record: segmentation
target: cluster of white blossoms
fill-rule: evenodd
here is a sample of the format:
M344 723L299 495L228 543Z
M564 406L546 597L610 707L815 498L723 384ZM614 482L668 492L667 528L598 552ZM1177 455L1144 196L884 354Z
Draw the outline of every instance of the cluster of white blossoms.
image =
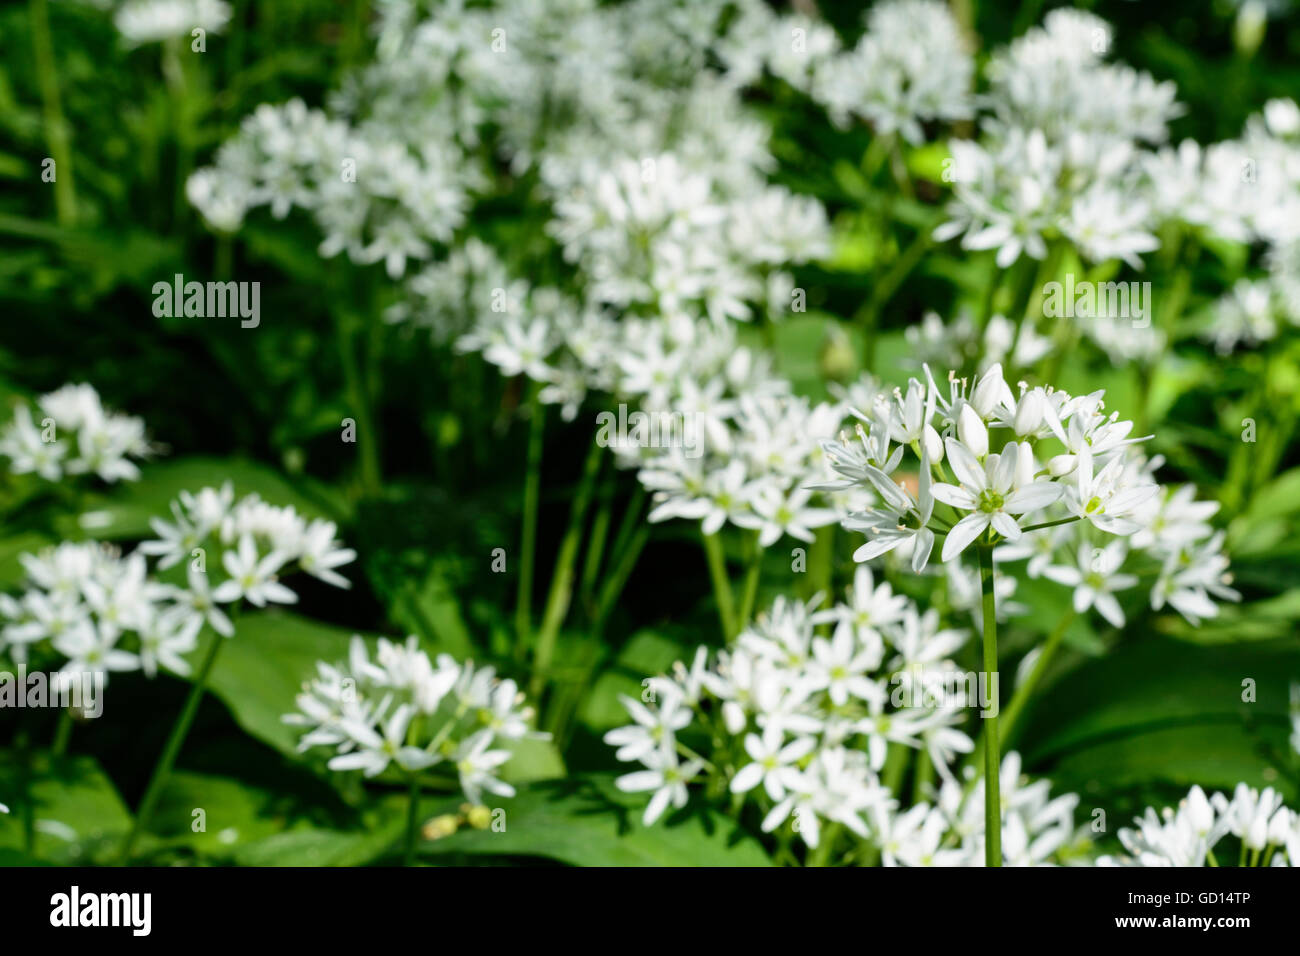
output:
M1163 459L1149 459L1134 449L1133 423L1105 411L1103 391L1076 397L1057 389L1020 383L1018 396L1006 383L998 364L968 382L951 374L946 397L926 368L927 383L911 378L907 390L875 395L873 403L853 412L860 420L856 442L845 436L824 443L828 464L839 476L836 487L870 486L878 497L869 508L849 515L842 524L867 536L853 557L865 562L893 552L919 574L928 566L936 541L942 537L941 560L947 564L973 544L997 545L993 555L999 563L1028 559L1028 577L1045 577L1072 588L1075 611L1095 609L1117 628L1125 619L1114 593L1137 587L1140 577L1125 570L1126 562L1145 560L1154 579L1149 596L1154 610L1169 605L1194 624L1218 613L1214 600L1237 600L1223 549L1224 535L1207 523L1219 506L1196 499L1192 485L1162 490L1153 476Z
M140 544L140 553L157 557L160 571L187 561L188 586L180 596L195 617L204 620L223 636L233 635L233 625L219 605L245 601L255 606L297 603L297 594L280 580L297 569L335 587L348 588L351 584L335 569L354 560L357 554L336 540L337 525L324 519L307 520L291 506L273 506L253 493L235 500L233 486L228 481L219 489L207 487L196 493L184 492L171 503L172 520L151 519L151 526L159 538Z
M916 145L925 140L922 124L929 122L949 123L973 116L974 60L947 5L935 0L891 0L872 6L866 15L866 29L853 49L837 53L838 40L828 26L814 26L797 17L782 17L766 32L771 37L767 65L773 73L810 95L838 125L846 125L853 116L870 123L876 136L895 134Z
M92 474L107 483L140 478L139 469L131 459L142 459L152 452L142 419L105 409L96 390L88 384L70 384L40 397L37 402L42 418L38 425L26 403L16 407L13 419L0 432L0 455L8 459L11 472L15 474L33 473L47 481L56 482L65 476Z
M952 140L954 195L951 220L935 232L941 240L961 236L964 249L997 249L997 265L1006 269L1023 255L1045 259L1050 241L1068 239L1085 259L1095 262L1120 259L1140 269L1140 256L1157 248L1152 209L1139 188L1145 144L1159 144L1167 138L1167 122L1179 112L1172 83L1157 83L1147 74L1103 60L1110 48L1110 28L1103 20L1082 11L1063 9L1049 12L1042 28L1035 28L992 57L987 69L990 87L981 104L991 113L983 120L981 140Z
M713 654L700 647L689 668L678 662L671 675L649 679L650 700L622 699L634 723L604 735L619 759L644 766L617 779L621 790L652 793L643 818L647 825L688 800L688 784L700 785L714 799L725 794L758 804L764 833L788 826L810 849L818 847L826 824L838 824L878 851L885 865L979 865L983 852L982 796L976 785L964 785L953 764L975 744L961 728L978 693L951 659L969 636L968 630L944 627L936 611L925 611L859 567L846 602L825 609L780 599L726 650ZM1004 851L1009 865L1045 861L1075 838L1072 795L1050 801L1046 782L1029 784L1021 776L1018 756L1009 754L1003 764ZM940 775L934 803L903 807L881 780L891 746L917 752Z
M1241 140L1215 144L1202 151L1196 143L1184 142L1175 155L1169 155L1159 171L1167 175L1167 202L1191 224L1219 237L1262 247L1262 274L1237 281L1211 308L1203 334L1223 354L1241 346L1253 346L1276 337L1282 328L1300 326L1300 108L1292 99L1269 100L1261 114L1250 117Z
M222 33L231 18L231 6L223 0L125 0L114 13L114 24L121 35L132 46L178 38L190 39L195 29L213 33Z
M1194 485L1161 488L1158 497L1131 515L1139 527L1131 536L1113 538L1103 545L1095 532L1082 522L1037 531L996 549L995 556L999 563L1027 559L1026 573L1030 578L1045 577L1073 589L1073 608L1079 613L1095 608L1113 627L1123 627L1126 617L1115 594L1149 587L1149 605L1157 611L1168 605L1194 625L1218 615L1217 601L1239 601L1241 595L1231 587L1232 577L1224 550L1225 532L1215 530L1208 520L1219 510L1219 502L1197 500ZM1151 476L1162 463L1160 456L1150 460L1137 456L1142 472Z
M66 542L36 554L22 554L19 559L25 571L24 591L20 596L0 595L0 653L29 668L41 667L48 661L64 660L60 670L68 674L143 671L152 678L160 666L184 676L190 669L183 656L194 649L201 621L195 621L178 602L178 590L155 580L149 573L144 556L137 552L124 557L116 548L95 542Z
M509 798L515 790L497 776L512 756L508 744L528 738L544 738L548 735L530 729L532 710L524 704L524 696L512 679L498 679L493 668L456 661L444 653L432 661L412 636L403 644L380 639L372 660L362 639L354 636L346 663L317 662L317 675L304 685L296 700L299 712L284 716L285 723L306 728L298 750L326 747L336 750L327 765L334 771L362 770L366 778L381 775L392 765L411 774L449 762L454 768L467 801L480 805L484 791ZM497 742L506 742L507 748L493 748Z
M1120 829L1118 836L1125 852L1117 856L1101 856L1096 864L1107 866L1162 866L1191 867L1228 865L1273 866L1300 866L1300 814L1284 806L1282 795L1268 787L1261 791L1243 784L1237 785L1231 797L1218 792L1208 797L1200 786L1194 786L1176 808L1164 807L1159 812L1149 806L1135 821L1135 827ZM1236 859L1218 859L1214 850L1229 835L1236 840L1238 853Z
M294 99L282 106L261 105L242 125L240 135L221 146L215 167L196 172L187 183L187 195L214 227L233 232L251 208L266 206L276 218L284 218L295 207L311 211L324 235L318 251L327 258L345 251L355 263L383 262L390 278L397 279L405 273L408 259L428 259L434 244L447 242L465 219L469 190L480 183L474 164L443 138L411 144L398 128L372 120L354 126Z
M853 411L869 428L858 426L858 441L843 438L823 444L830 464L844 486L869 485L881 498L875 507L846 519L845 526L869 537L854 555L861 562L904 548L918 574L929 561L937 535L944 537L940 559L947 563L975 543L1018 542L1028 526L1079 519L1108 534L1132 534L1142 527L1134 516L1160 490L1127 449L1141 438L1130 437L1133 423L1105 413L1102 390L1078 398L1049 387L1021 385L1017 396L1006 383L998 364L969 381L950 374L946 396L926 368L927 384L911 379L907 391L879 397L871 408ZM898 471L908 450L914 459L904 471Z
M98 542L66 542L35 555L21 555L28 589L20 596L0 595L0 651L23 663L49 649L67 659L64 672L143 671L152 678L160 666L184 676L191 669L183 657L196 647L199 632L205 624L224 637L232 636L235 627L227 610L244 599L254 606L296 602L298 596L279 579L299 569L339 588L350 584L334 569L353 560L356 552L339 546L332 521L306 520L292 508L270 506L253 494L236 502L228 482L221 490L206 488L197 493L184 492L172 505L174 524L155 518L152 523L160 539L144 542L129 556ZM159 572L188 560L185 586L161 582L150 569L147 556L156 556ZM209 556L216 568L209 574Z

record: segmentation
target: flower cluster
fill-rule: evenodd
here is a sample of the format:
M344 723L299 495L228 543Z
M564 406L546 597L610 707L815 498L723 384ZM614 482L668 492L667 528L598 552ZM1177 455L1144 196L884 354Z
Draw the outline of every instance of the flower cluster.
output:
M845 527L864 532L869 539L854 555L861 562L904 547L917 574L927 566L937 534L943 536L941 559L947 563L976 542L1020 541L1025 529L1079 519L1108 534L1134 534L1141 526L1134 516L1160 490L1126 449L1140 439L1129 437L1133 423L1105 413L1102 391L1075 398L1060 390L1021 383L1018 397L1008 386L997 364L969 382L950 374L948 394L944 396L926 367L927 384L911 379L907 391L879 397L872 408L855 412L870 429L858 426L858 441L826 441L827 457L844 485L867 484L881 497L878 506L847 518ZM936 517L936 502L950 509L951 522ZM898 471L908 450L916 461L904 471ZM914 491L902 486L897 479L913 474Z
M764 833L786 827L815 850L827 824L839 824L876 851L885 865L976 865L982 858L982 796L977 783L954 770L956 760L975 746L961 727L969 705L979 706L979 693L952 661L970 632L943 626L937 611L924 611L860 566L846 602L821 610L781 598L728 648L713 655L700 647L689 668L679 662L671 675L650 679L648 700L622 699L634 722L604 735L619 759L644 765L617 780L626 792L653 791L643 818L650 825L670 806L685 806L689 784L700 784L714 798L729 790L736 800L758 803ZM1004 849L1009 864L1042 863L1074 840L1073 795L1050 800L1046 782L1029 784L1021 778L1019 758L1011 753L1003 763ZM934 802L901 807L898 795L882 782L892 748L914 751L940 775ZM699 741L712 741L708 759L698 754Z
M1165 807L1159 812L1149 806L1135 821L1135 828L1120 829L1118 837L1126 853L1116 856L1102 856L1097 865L1122 866L1217 866L1234 861L1217 859L1214 849L1230 834L1239 844L1238 865L1300 866L1300 814L1284 806L1282 795L1270 788L1261 791L1240 783L1230 797L1218 792L1208 797L1199 786L1194 786L1176 808Z
M126 556L105 544L66 542L37 554L22 554L19 559L25 571L25 590L20 596L0 595L0 651L24 666L39 666L46 660L65 659L60 669L66 674L144 671L151 678L160 666L182 675L190 673L184 655L195 648L199 626L177 602L177 590L150 577L144 557L138 553Z
M295 568L336 587L349 588L349 582L335 569L356 559L355 550L342 547L336 537L337 525L324 519L305 520L292 506L273 506L254 494L235 500L233 487L228 481L219 489L208 487L196 493L184 492L171 504L172 522L156 517L150 523L158 538L141 544L140 552L157 557L161 571L188 559L188 589L183 593L194 614L206 620L217 632L230 637L234 627L218 605L246 600L259 608L271 603L296 604L297 594L279 580ZM212 587L208 567L210 555L217 574L225 577Z
M974 61L947 6L937 0L892 0L872 6L867 15L867 28L854 48L839 55L819 56L804 86L787 72L783 76L823 105L833 120L844 126L852 116L869 122L877 136L896 134L912 144L924 141L923 123L948 123L972 117Z
M34 421L31 409L25 404L18 406L12 419L0 433L0 455L9 459L11 471L15 474L33 473L50 482L57 482L65 475L92 474L107 483L139 479L140 471L132 459L142 459L152 452L142 419L105 409L96 390L88 384L66 386L40 397L37 402L42 418L39 425Z
M450 761L468 802L479 805L485 792L508 797L514 794L513 788L497 776L511 757L511 749L493 748L493 744L547 736L530 729L532 714L514 680L497 678L493 668L456 661L444 653L432 661L412 636L403 644L380 639L373 660L362 638L354 636L346 663L318 662L316 675L297 697L298 712L284 716L285 723L306 728L298 749L303 752L319 746L335 750L327 765L334 771L362 770L367 778L384 773L391 765L412 774Z
M1033 29L991 59L987 71L991 87L983 102L990 111L981 140L955 140L951 143L954 196L951 220L935 232L940 240L962 236L964 249L997 249L997 264L1006 269L1024 254L1036 259L1046 258L1049 242L1062 237L1072 243L1083 257L1095 263L1118 258L1140 268L1140 256L1157 248L1152 209L1139 188L1145 143L1161 143L1167 136L1167 122L1179 112L1172 83L1157 83L1149 75L1103 60L1110 48L1109 25L1091 14L1066 9L1049 12L1042 28Z

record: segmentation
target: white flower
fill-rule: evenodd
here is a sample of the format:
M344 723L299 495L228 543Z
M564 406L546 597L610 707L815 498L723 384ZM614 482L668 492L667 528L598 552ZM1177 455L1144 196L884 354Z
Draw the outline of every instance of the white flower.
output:
M1125 539L1116 539L1100 550L1084 542L1079 545L1076 566L1048 566L1042 573L1050 579L1074 589L1073 606L1076 613L1082 613L1093 607L1114 627L1123 627L1125 620L1123 612L1113 593L1135 586L1139 579L1134 575L1117 573L1128 553L1128 547Z
M970 513L961 518L948 532L943 547L942 558L945 562L960 554L990 526L1007 540L1016 541L1022 536L1018 517L1042 510L1061 497L1062 487L1046 479L1025 479L1019 468L1023 456L1029 457L1032 453L1017 443L1008 444L1001 454L989 454L983 464L967 445L950 437L946 442L947 460L961 486L939 483L930 490L935 499Z
M753 762L742 767L731 780L730 788L733 793L745 793L762 783L768 796L777 801L783 800L788 787L797 786L798 775L794 765L814 749L816 742L812 737L804 736L785 744L785 733L775 724L769 724L761 736L752 733L745 736L744 749Z
M679 809L686 805L688 798L687 784L703 769L703 762L694 759L680 765L675 752L660 749L646 755L641 759L648 769L633 772L619 777L616 781L617 787L625 792L654 791L643 815L643 823L648 827L660 817L670 804Z
M276 572L284 565L284 556L274 551L264 557L259 555L251 534L243 534L240 539L237 550L227 551L222 555L223 565L230 578L219 585L212 593L213 600L224 603L245 599L256 606L263 607L269 602L278 603L296 603L297 595L275 579Z
M506 750L489 750L493 737L491 729L485 729L465 740L457 750L454 758L462 788L470 804L480 804L483 790L504 797L515 796L514 787L493 776L497 769L509 760L510 752Z
M373 729L368 722L345 718L342 724L359 749L333 757L329 762L330 769L340 771L360 769L367 778L381 774L393 761L407 771L419 770L434 763L438 758L422 749L406 743L407 731L415 712L411 705L403 704L394 709L382 726L382 734ZM380 712L386 708L381 705Z

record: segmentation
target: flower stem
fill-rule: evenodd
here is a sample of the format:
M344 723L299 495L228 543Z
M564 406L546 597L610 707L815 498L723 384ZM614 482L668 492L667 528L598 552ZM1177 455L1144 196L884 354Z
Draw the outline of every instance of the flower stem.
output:
M408 867L414 864L418 840L419 818L419 807L421 787L418 774L413 772L410 774L408 811L404 858L403 864Z
M47 142L54 164L54 195L57 221L62 226L71 226L76 218L76 203L72 161L67 122L62 108L46 0L31 0L29 12L34 51L34 55L43 104L43 121Z
M529 404L530 418L524 497L523 522L521 536L520 572L517 587L515 618L518 646L522 654L532 636L530 614L540 483L540 476L545 414L535 385Z
M64 707L60 713L52 746L52 752L55 757L59 757L65 754L68 748L73 727L73 719L71 709Z
M1000 829L1000 758L997 717L995 708L994 713L984 718L985 759L985 866L996 867L1001 865ZM981 584L983 620L983 665L987 681L992 685L992 677L998 670L996 605L992 548L989 544L982 543L977 546Z
M734 603L719 534L703 534L702 537L724 639L728 642L735 632Z
M1061 644L1066 631L1077 615L1071 608L1061 619L1045 641L1039 656L1030 672L1022 683L1017 686L1011 700L1002 716L1001 734L1004 741L1010 740L1016 719L1026 704L1049 667L1051 661Z
M739 616L733 623L738 632L747 625L751 617L756 600L764 551L758 541L759 532L755 531L752 538L750 558L744 580Z
M207 681L219 651L226 639L214 633L209 651L193 683L189 694L153 772L131 829L123 845L118 865L128 865L136 840L145 830L195 716L204 693Z
M597 475L601 466L603 449L598 441L593 440L585 462L583 472L570 514L568 526L557 558L535 652L531 691L534 700L539 700L542 689L549 680L549 672L556 642L571 600L575 561L583 526Z

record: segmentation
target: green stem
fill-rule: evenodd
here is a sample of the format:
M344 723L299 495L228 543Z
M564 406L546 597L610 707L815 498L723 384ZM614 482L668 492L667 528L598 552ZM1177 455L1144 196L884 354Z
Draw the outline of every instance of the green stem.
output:
M984 717L985 746L985 820L986 866L996 867L1001 865L1000 826L1000 756L997 715ZM983 621L983 664L986 680L991 686L993 677L998 671L997 628L992 546L981 542L977 547L981 582Z
M581 604L590 614L592 597L594 593L608 536L612 514L612 487L613 483L612 476L603 480L597 510L593 520L584 562L579 595Z
M419 818L419 807L421 787L418 774L410 773L409 796L404 858L404 866L410 867L414 864L418 840Z
M735 618L733 597L719 533L714 535L702 534L702 537L724 640L728 642L735 633Z
M365 322L372 321L371 317L356 314L361 309L350 304L340 310L338 324L339 349L348 401L356 418L356 439L361 485L367 496L377 496L382 482L379 452L379 442L373 414L372 400L364 381L361 362L358 355L358 341L363 337L359 334Z
M227 639L213 632L211 647L193 683L189 694L153 772L131 829L124 843L118 865L127 865L130 861L133 848L140 835L146 830L148 823L197 712L210 674L220 649Z
M755 531L751 543L751 553L744 580L739 616L734 623L737 633L749 623L755 604L761 572L762 561L764 552L758 541L759 532Z
M838 839L841 827L840 823L831 823L823 829L819 843L816 849L810 852L807 859L807 867L828 867L834 846Z
M1077 615L1071 608L1061 619L1045 641L1038 658L1026 678L1016 689L1008 706L1001 715L1002 723L1000 729L1003 742L1010 740L1018 717L1047 671L1054 656L1061 645L1066 631Z
M67 122L62 109L46 0L30 0L30 17L35 61L43 104L43 123L45 127L46 139L54 164L54 185L56 214L59 225L68 226L74 223L76 216L75 188Z
M519 654L524 652L531 638L531 607L536 536L540 488L541 463L544 431L545 410L538 397L539 388L534 386L529 403L530 418L524 496L523 522L521 536L520 572L517 587L515 618Z
M73 719L71 710L65 707L61 712L58 721L51 751L56 758L65 754L68 748L73 727Z
M630 542L622 551L612 573L606 580L597 599L596 608L592 623L591 634L597 638L602 631L605 621L615 602L621 594L628 579L650 534L650 525L644 524L634 533Z
M1066 518L1058 519L1023 527L1021 532L1028 532L1070 523L1074 521L1080 520L1080 516L1072 516Z
M534 658L533 676L530 685L532 698L539 701L542 689L549 680L551 664L559 631L567 614L572 592L574 566L581 535L593 488L602 460L603 449L598 440L593 439L570 514L569 523L562 541L552 579Z

